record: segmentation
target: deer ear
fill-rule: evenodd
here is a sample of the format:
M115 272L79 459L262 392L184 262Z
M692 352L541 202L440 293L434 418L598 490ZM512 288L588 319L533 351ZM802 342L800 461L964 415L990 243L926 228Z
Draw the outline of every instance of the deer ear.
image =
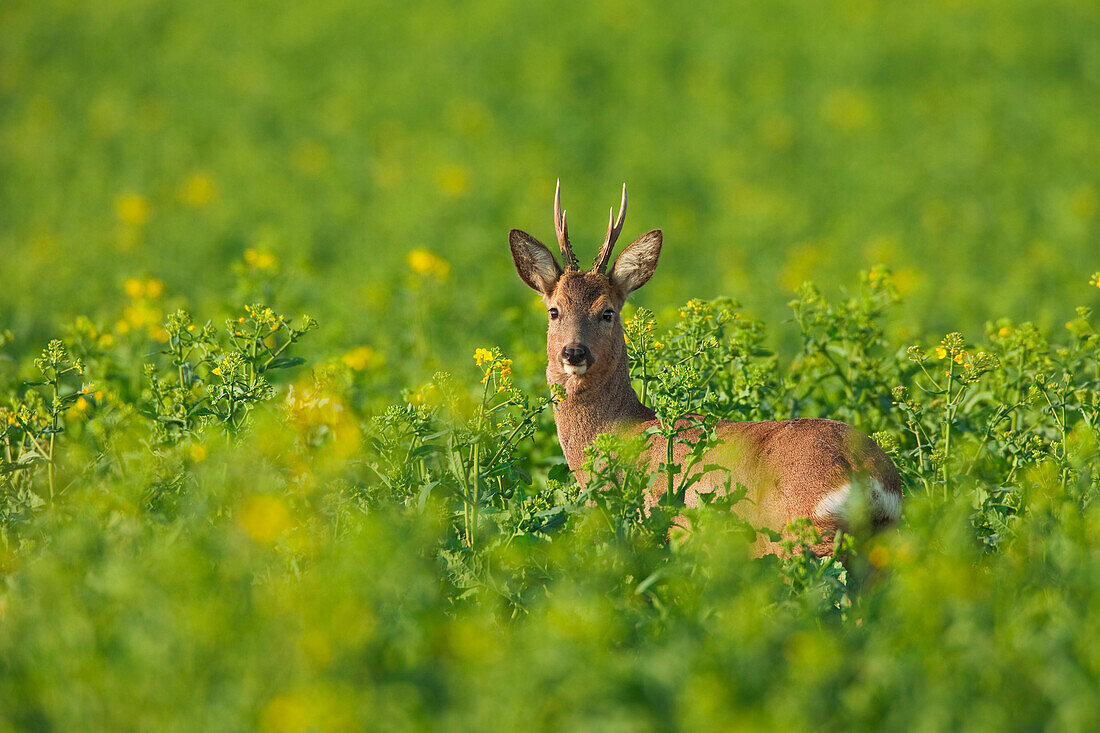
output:
M655 271L662 244L662 230L653 230L641 236L626 248L617 258L609 276L612 285L620 290L624 297L645 284Z
M516 269L522 280L531 288L544 295L552 293L562 271L551 252L542 244L532 236L520 230L512 229L509 235L509 241Z

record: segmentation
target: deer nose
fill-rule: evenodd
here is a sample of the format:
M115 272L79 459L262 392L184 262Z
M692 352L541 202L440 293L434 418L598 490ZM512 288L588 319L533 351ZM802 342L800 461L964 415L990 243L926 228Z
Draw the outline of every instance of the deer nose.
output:
M583 364L587 365L589 359L590 353L585 345L578 343L572 343L566 345L561 351L562 360L571 365L578 366Z

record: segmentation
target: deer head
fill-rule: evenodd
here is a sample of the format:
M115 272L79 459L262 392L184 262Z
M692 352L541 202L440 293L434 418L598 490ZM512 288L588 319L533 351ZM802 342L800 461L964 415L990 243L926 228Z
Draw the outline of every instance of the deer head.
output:
M516 268L522 280L541 295L548 309L548 334L547 338L548 376L551 382L577 387L597 385L606 380L625 359L625 344L620 315L621 309L628 295L646 283L655 271L662 243L661 230L649 231L623 250L608 273L607 267L624 222L627 200L625 183L617 220L612 207L605 239L591 270L581 272L570 242L565 211L561 210L560 180L555 193L554 210L555 229L564 264L564 270L549 250L530 234L516 229L511 230L509 240Z

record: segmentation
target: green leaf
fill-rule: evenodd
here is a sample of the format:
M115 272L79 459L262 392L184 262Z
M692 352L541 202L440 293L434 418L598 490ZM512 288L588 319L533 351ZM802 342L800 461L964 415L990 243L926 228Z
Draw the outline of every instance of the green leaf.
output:
M429 444L425 444L413 449L409 452L410 459L419 458L426 456L432 453L446 453L448 449L444 446L430 443Z
M568 465L564 463L560 463L553 466L548 473L548 479L562 483L567 483L572 475L571 471Z
M557 506L550 509L537 512L533 517L544 520L537 529L546 532L555 530L561 527L565 524L567 517L565 507L561 506Z
M417 506L418 512L423 513L427 501L433 489L441 483L441 482L437 480L429 483L422 487L418 495Z
M276 359L275 359L265 366L261 371L266 371L274 369L279 369L290 368L305 363L306 359L299 357L281 357Z

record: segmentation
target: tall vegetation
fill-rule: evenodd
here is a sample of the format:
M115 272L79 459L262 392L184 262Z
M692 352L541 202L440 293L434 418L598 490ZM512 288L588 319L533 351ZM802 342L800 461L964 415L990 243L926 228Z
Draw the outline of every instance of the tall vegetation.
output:
M1097 722L1091 689L1100 676L1086 630L1100 593L1100 560L1097 556L1098 340L1088 309L1080 309L1055 343L1033 324L998 321L973 342L956 333L919 344L890 343L882 328L896 297L888 271L865 272L851 296L832 302L808 284L791 303L802 347L788 360L766 349L766 329L730 300L690 301L666 324L639 307L626 326L635 385L670 428L687 412L725 420L827 415L855 423L891 453L906 478L906 511L897 530L837 540L837 556L816 558L809 523L791 525L781 555L749 559L757 529L737 517L744 487L730 485L695 509L682 506L687 465L666 465L653 476L636 466L640 443L605 435L590 448L590 480L579 486L562 463L547 409L555 394L517 384L512 361L497 348L477 348L469 366L442 373L385 408L363 407L370 354L357 350L325 360L309 350L314 321L253 304L217 325L180 311L142 329L106 327L81 317L37 356L20 354L0 412L0 651L0 695L6 723L30 728L190 726L295 730L355 728L385 716L396 727L535 723L539 727L719 726L736 716L763 725L1090 726ZM645 513L644 494L655 481L674 484L662 504ZM139 301L162 286L140 280L131 286ZM704 462L709 430L685 461Z

